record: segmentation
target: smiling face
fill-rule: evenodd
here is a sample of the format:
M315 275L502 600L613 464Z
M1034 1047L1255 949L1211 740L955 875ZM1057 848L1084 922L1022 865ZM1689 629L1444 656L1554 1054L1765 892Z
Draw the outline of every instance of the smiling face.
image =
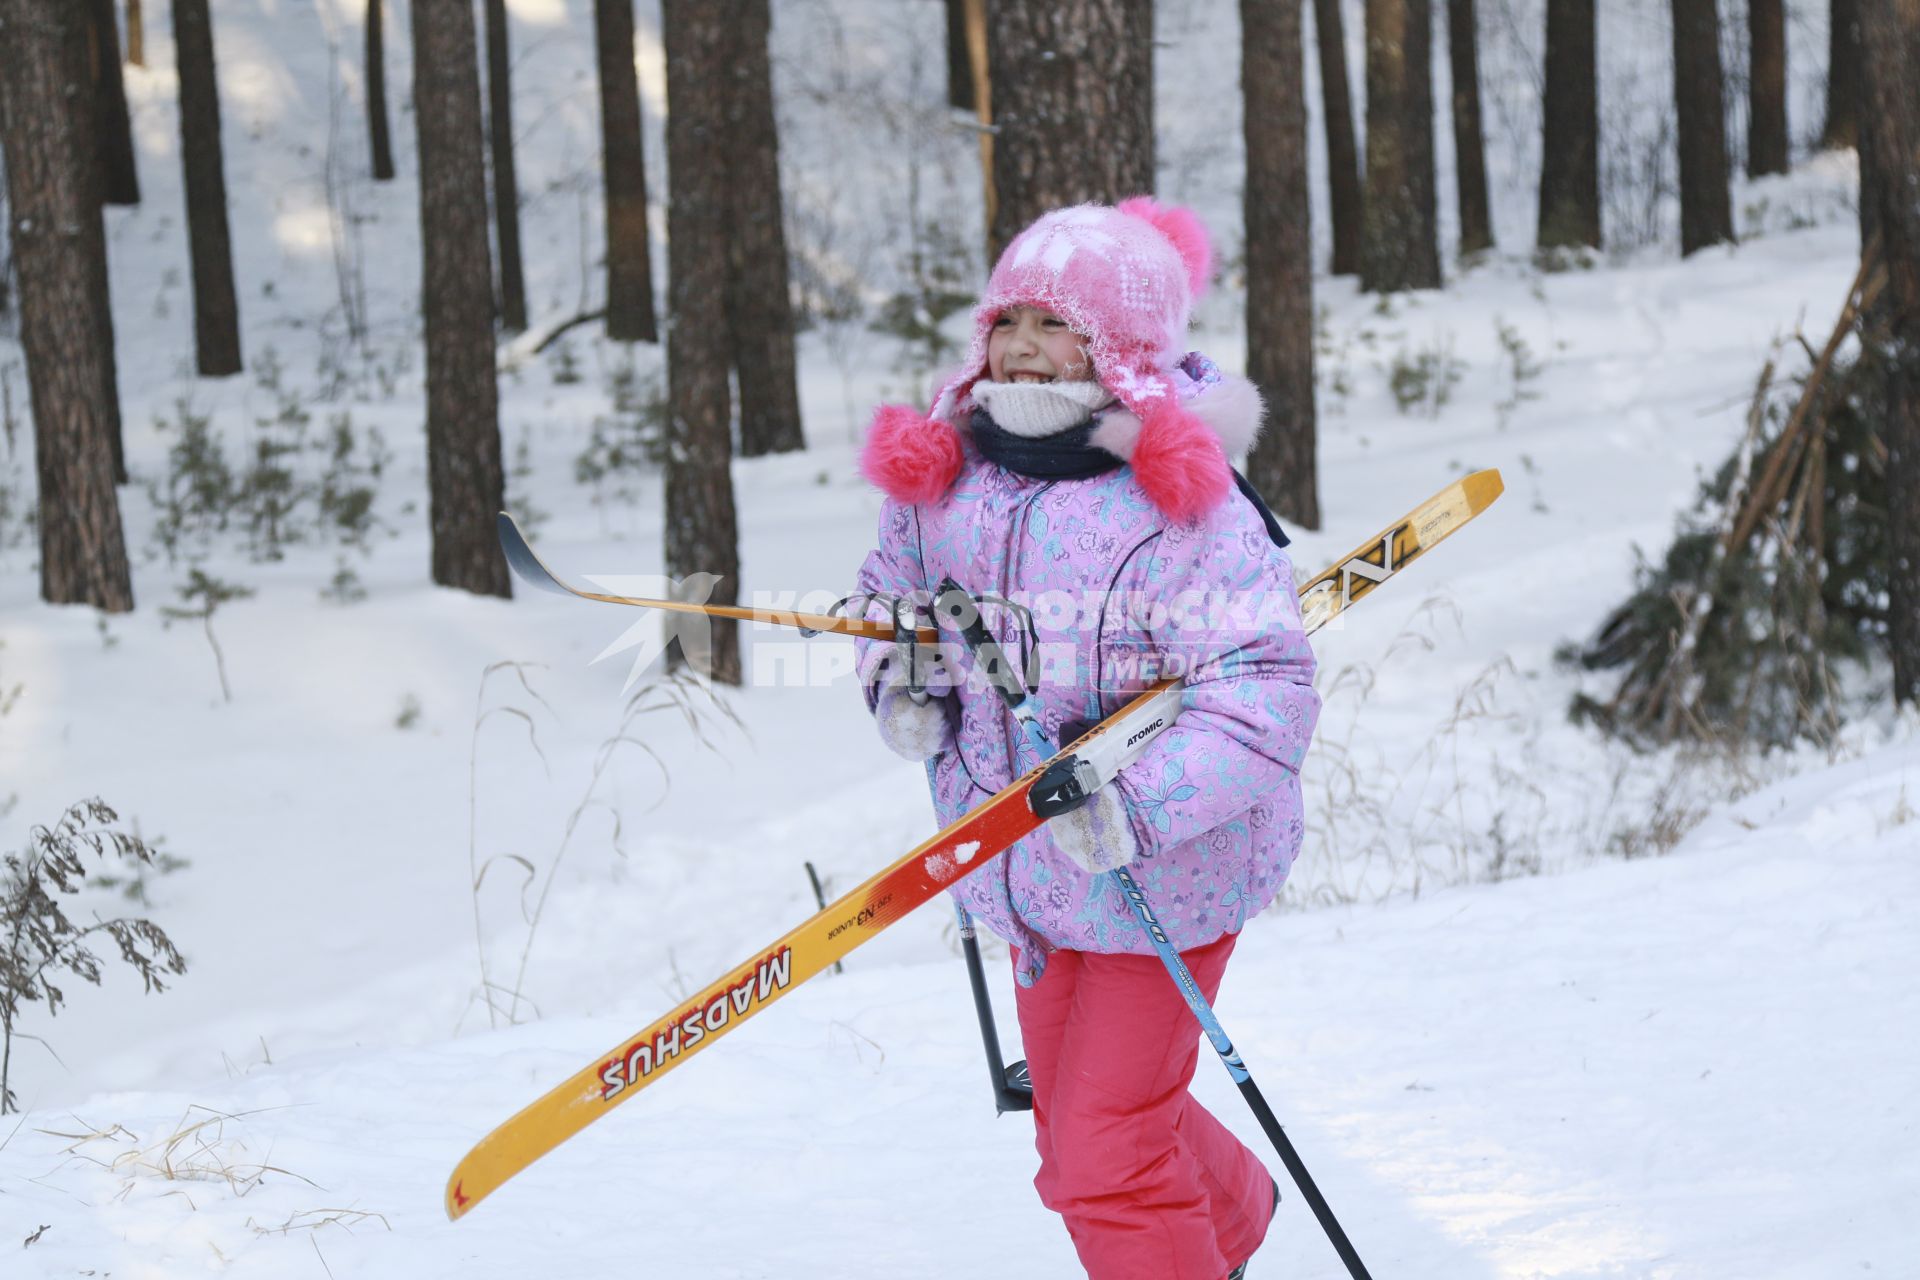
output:
M988 374L993 382L1043 383L1057 381L1091 381L1094 375L1083 337L1073 332L1062 319L1047 311L1023 304L1004 311L993 325L988 342Z

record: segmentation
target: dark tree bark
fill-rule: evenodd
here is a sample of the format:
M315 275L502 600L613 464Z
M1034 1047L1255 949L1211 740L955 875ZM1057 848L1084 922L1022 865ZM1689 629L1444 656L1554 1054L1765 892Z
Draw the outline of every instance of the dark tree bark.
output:
M727 5L701 0L661 0L669 103L667 130L669 181L669 446L665 477L665 550L668 573L681 579L699 573L719 575L712 601L737 603L739 575L735 505L730 469L729 343L725 310L728 212L727 169L728 54L733 44ZM707 673L717 682L742 683L738 628L732 621L715 620L708 635ZM702 655L688 653L697 666Z
M1783 0L1749 0L1750 53L1749 122L1747 172L1751 177L1788 172L1789 154L1786 96L1787 57Z
M653 297L640 108L634 62L634 27L631 0L594 0L603 144L603 177L606 207L608 291L606 335L618 341L658 341Z
M87 186L88 198L97 206L107 203L106 186L112 175L104 160L103 131L111 127L100 90L99 58L101 53L97 18L89 4L72 6L77 19L63 26L62 33L72 44L66 55L79 70L79 85L92 87L93 92L76 92L64 103L92 161L79 179ZM128 484L112 319L110 277L103 230L101 252L84 255L95 307L105 327L107 354L103 369L106 386L106 405L113 473L116 484Z
M1545 75L1543 111L1543 161L1540 187L1537 245L1542 248L1601 247L1602 241L1599 195L1596 71L1596 17L1594 0L1547 0Z
M1830 0L1829 57L1825 122L1820 143L1822 149L1855 147L1858 139L1857 106L1860 94L1861 50L1858 14L1859 0Z
M947 23L946 49L947 55L949 105L955 109L972 112L977 110L968 27L967 0L944 0Z
M498 306L503 329L520 333L528 326L520 238L517 179L515 173L506 0L485 0L485 16L488 76L488 115L492 168L492 188L499 283Z
M376 181L393 180L395 172L392 156L385 86L383 0L367 0L365 31L365 69L372 175Z
M1733 240L1723 100L1723 85L1719 53L1719 24L1714 0L1672 0L1673 36L1681 214L1681 251L1683 257L1711 245Z
M142 0L126 0L126 60L128 64L145 67L144 53L143 8Z
M214 45L207 0L172 0L187 217L194 300L197 367L201 376L228 376L242 371L242 355L229 233Z
M1359 272L1363 211L1361 173L1348 74L1341 0L1313 0L1319 63L1323 91L1324 129L1328 156L1332 245L1331 272L1337 276Z
M1366 178L1362 243L1361 284L1366 291L1380 292L1439 287L1441 280L1437 243L1431 97L1431 11L1427 0L1366 0L1367 81Z
M85 5L89 18L86 39L92 85L101 197L108 204L127 206L139 204L140 191L120 56L117 19L113 0L68 0L72 3Z
M53 604L82 603L121 613L133 608L129 567L115 489L112 328L92 264L104 261L105 243L97 191L97 162L85 112L72 111L68 103L91 101L90 69L86 63L86 14L64 0L0 0L0 137L4 137L12 243L19 290L20 339L26 360L36 451L42 598Z
M734 44L728 58L731 74L726 156L730 196L727 307L739 396L741 453L750 456L804 449L797 384L794 335L769 52L770 16L768 0L726 0Z
M1248 374L1261 391L1267 406L1266 428L1248 460L1248 479L1280 514L1307 529L1319 529L1313 355L1313 294L1301 0L1241 0L1245 151L1244 223L1246 248Z
M432 574L433 582L483 595L510 596L508 571L495 534L495 520L504 503L504 476L498 421L477 42L471 0L412 0L414 99L419 154Z
M1090 201L1109 203L1154 191L1151 0L990 0L987 13L988 49L995 126L994 177L997 205L989 234L991 258L1032 220L1052 208Z
M1877 175L1868 188L1877 207L1878 248L1888 283L1871 317L1868 340L1877 343L1889 373L1884 437L1887 453L1890 648L1896 702L1920 704L1920 199L1913 190L1913 175L1920 172L1920 0L1859 0L1861 92L1858 117L1861 170Z
M1477 56L1477 25L1474 0L1447 0L1451 81L1452 122L1456 154L1457 204L1460 226L1460 251L1464 255L1491 249L1494 244L1489 212Z

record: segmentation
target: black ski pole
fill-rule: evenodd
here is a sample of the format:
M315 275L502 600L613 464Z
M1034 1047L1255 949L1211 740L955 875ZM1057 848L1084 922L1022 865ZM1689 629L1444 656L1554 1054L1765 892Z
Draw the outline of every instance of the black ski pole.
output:
M1007 1065L1002 1055L974 923L965 906L955 902L956 919L988 1067L996 1114L1032 1110L1032 1090L1025 1059ZM907 690L910 696L925 696L924 682L919 669L916 642L917 619L914 602L904 597L894 602L895 644L907 647ZM935 788L936 757L925 762L930 792Z

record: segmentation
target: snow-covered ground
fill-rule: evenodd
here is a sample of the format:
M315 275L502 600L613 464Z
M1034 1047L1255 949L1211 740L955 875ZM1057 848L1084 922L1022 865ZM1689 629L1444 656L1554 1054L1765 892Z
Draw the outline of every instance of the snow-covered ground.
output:
M813 910L805 861L841 891L927 833L924 781L875 741L836 641L750 632L749 667L787 677L681 711L627 707L622 660L589 664L632 617L544 596L484 601L427 586L405 21L390 23L401 180L382 190L359 177L358 1L215 0L249 374L223 383L193 381L166 15L149 12L149 69L130 71L146 203L108 215L133 487L124 492L140 610L114 619L38 604L31 540L0 514L0 707L0 851L92 793L189 865L148 879L149 912L187 952L191 971L157 998L112 971L16 1049L12 1075L30 1114L0 1126L0 1275L343 1275L1062 1276L1076 1271L1064 1234L1033 1198L1027 1121L992 1117L949 913L930 906L449 1225L438 1197L451 1164L495 1123ZM1832 752L1706 765L1631 756L1564 721L1575 679L1551 660L1625 594L1638 548L1661 547L1700 473L1730 450L1768 346L1800 324L1816 345L1837 313L1857 252L1850 157L1823 156L1735 194L1750 239L1679 262L1659 239L1590 270L1540 275L1526 263L1526 131L1499 126L1535 92L1510 64L1538 6L1512 4L1487 19L1500 253L1430 294L1376 303L1322 279L1322 532L1296 535L1297 566L1316 570L1459 472L1497 465L1509 487L1500 504L1318 641L1327 709L1307 779L1316 827L1283 906L1249 926L1219 1011L1362 1254L1380 1277L1819 1277L1911 1274L1920 1173L1911 1085L1920 937L1920 753L1915 722L1865 704ZM788 180L814 267L887 292L907 216L894 143L917 139L931 209L969 227L970 140L943 122L937 57L915 82L897 55L938 48L938 6L796 0L775 7ZM158 552L144 482L164 478L185 402L224 435L230 456L287 408L385 436L381 533L367 556L312 544L257 564L227 534L206 569L256 592L215 615L232 702L201 627L160 617L188 570ZM851 467L862 405L915 384L893 341L850 323L802 338L808 452L736 464L746 593L838 595L869 545L878 502ZM628 355L585 329L502 377L511 495L551 562L577 574L658 570L659 483L651 474L579 485L573 467ZM590 5L512 0L531 300L542 323L562 321L597 289ZM1202 77L1235 28L1227 0L1162 0L1162 178L1236 244L1237 102ZM1341 1268L1292 1190L1254 1276L1333 1277ZM1396 409L1387 370L1423 356L1458 373L1434 411ZM1244 347L1231 277L1204 308L1197 344L1236 365ZM653 6L641 3L641 73L656 170L661 80ZM1198 1088L1253 1143L1259 1133L1219 1068L1203 1060ZM1651 57L1663 38L1637 0L1610 18ZM26 432L0 475L15 502L32 494ZM887 145L851 146L862 116L834 93L864 94ZM1665 857L1610 856L1705 816ZM367 595L355 604L321 598L344 556ZM340 281L365 298L366 344L348 337ZM17 347L0 338L17 415L26 398ZM1016 1044L1008 980L995 969L1003 1041ZM1795 49L1825 47L1796 13ZM631 354L643 384L660 356Z

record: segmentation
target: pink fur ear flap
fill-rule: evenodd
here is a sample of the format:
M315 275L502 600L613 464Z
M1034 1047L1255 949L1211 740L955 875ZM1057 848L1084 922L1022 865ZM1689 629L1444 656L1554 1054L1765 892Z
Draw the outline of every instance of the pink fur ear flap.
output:
M908 406L883 405L876 411L858 462L863 475L889 496L902 503L917 504L934 501L946 493L964 464L964 449L956 431L949 423L924 416Z
M1137 480L1157 509L1175 522L1186 523L1207 514L1226 498L1232 486L1229 465L1212 430L1194 414L1174 404L1164 402L1155 406L1144 419L1130 461Z
M1197 299L1204 293L1210 280L1212 262L1210 241L1204 226L1193 211L1183 206L1161 205L1150 197L1140 196L1125 200L1115 207L1119 212L1140 218L1154 225L1174 246L1186 267L1193 297Z

